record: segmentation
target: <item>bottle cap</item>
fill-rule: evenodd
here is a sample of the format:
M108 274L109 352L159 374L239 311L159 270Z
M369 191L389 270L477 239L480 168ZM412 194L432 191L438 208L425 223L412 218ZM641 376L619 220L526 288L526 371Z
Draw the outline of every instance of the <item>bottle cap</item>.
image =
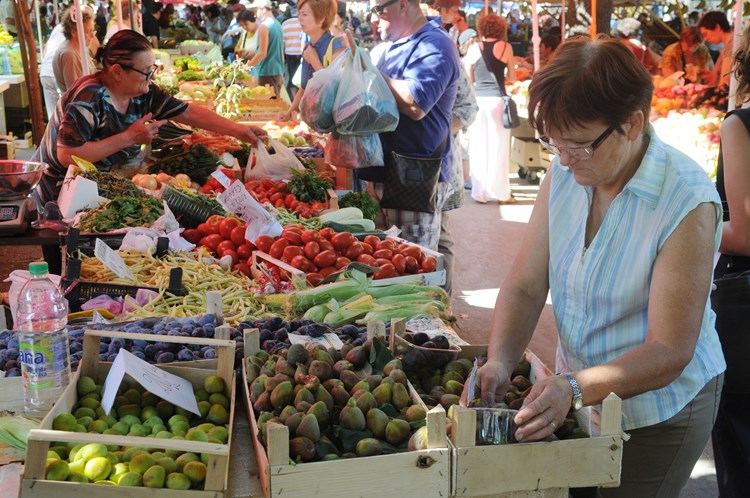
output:
M29 264L29 271L32 276L39 276L48 274L48 262L33 262Z

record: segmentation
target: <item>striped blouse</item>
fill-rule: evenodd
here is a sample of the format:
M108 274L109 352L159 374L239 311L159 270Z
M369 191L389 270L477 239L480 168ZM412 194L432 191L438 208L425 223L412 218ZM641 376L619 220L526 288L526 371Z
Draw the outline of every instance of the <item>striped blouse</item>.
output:
M549 208L549 279L554 313L560 337L557 353L557 371L575 371L606 363L643 344L647 338L649 290L655 258L670 235L689 212L705 201L717 205L715 249L719 248L721 220L720 200L714 187L703 170L684 154L660 141L649 125L650 144L638 171L613 201L599 230L588 248L584 249L586 221L592 197L592 188L577 184L570 171L560 165L558 156L553 160ZM666 387L645 393L623 401L623 429L628 430L652 425L669 419L690 402L708 381L726 369L717 333L714 328L715 315L707 298L699 337L693 358L678 378Z

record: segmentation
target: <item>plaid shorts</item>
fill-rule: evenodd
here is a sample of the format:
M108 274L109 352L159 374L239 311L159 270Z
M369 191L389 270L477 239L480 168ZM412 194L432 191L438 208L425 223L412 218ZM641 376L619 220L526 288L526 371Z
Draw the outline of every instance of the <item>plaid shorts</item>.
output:
M439 182L438 186L435 213L430 213L381 208L375 221L377 226L386 229L396 225L401 231L401 238L437 252L441 228L442 207L450 186L445 182ZM368 190L375 200L379 202L383 194L384 184L368 182Z

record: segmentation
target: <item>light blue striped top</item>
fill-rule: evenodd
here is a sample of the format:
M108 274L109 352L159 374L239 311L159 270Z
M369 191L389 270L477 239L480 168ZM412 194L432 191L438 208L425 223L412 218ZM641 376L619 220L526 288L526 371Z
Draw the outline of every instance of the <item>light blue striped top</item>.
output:
M584 252L584 241L586 225L593 189L578 184L570 171L560 165L558 156L553 160L549 206L550 259L549 278L554 313L560 337L557 354L558 371L575 371L606 363L643 344L647 338L649 289L655 258L666 241L685 216L701 203L711 202L717 205L717 223L715 250L720 246L721 206L718 194L704 171L691 159L676 149L663 143L649 125L650 144L639 169L612 203L598 232ZM707 298L700 334L692 360L677 379L668 386L623 401L623 430L653 425L671 418L692 400L708 381L725 370L725 363L715 327L715 316Z

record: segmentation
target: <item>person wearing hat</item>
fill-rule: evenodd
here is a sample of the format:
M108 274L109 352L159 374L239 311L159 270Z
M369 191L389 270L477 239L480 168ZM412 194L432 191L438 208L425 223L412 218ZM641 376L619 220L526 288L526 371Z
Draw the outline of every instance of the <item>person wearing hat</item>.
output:
M272 4L270 0L255 0L248 8L254 10L258 24L258 30L257 34L258 46L256 53L249 62L250 66L255 66L258 71L258 80L260 85L272 85L275 95L278 100L281 95L281 88L284 84L283 41L283 31L280 23L273 17Z
M658 74L658 70L660 58L655 52L641 42L637 37L639 31L641 27L641 22L633 18L628 17L621 20L616 26L617 35L621 42L630 49L637 59L643 63L647 70L652 74Z

